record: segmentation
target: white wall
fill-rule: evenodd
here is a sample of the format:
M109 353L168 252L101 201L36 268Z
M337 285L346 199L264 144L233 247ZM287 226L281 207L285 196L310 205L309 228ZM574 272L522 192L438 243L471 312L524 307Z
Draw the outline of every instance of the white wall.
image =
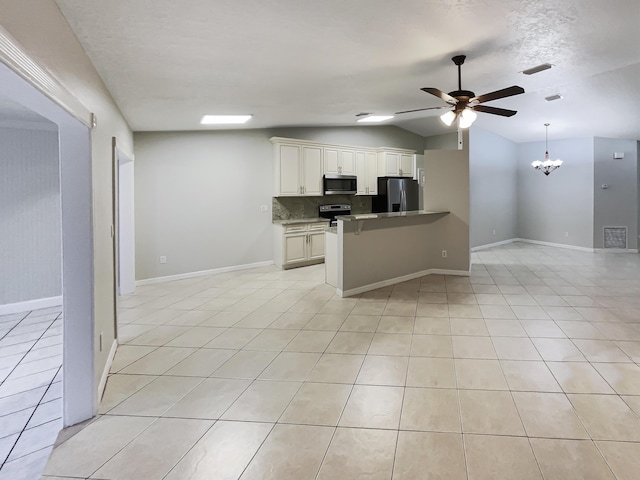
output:
M87 108L96 114L99 124L91 133L92 152L91 165L93 180L93 206L94 276L93 282L94 310L95 381L97 385L105 367L114 335L114 268L111 232L112 218L112 137L116 137L120 149L128 153L133 152L133 139L131 131L94 67L53 0L22 0L18 2L0 2L0 23L25 49L40 66L51 72ZM97 347L99 334L103 331L105 348L101 353Z
M273 249L271 206L273 193L273 147L268 138L274 136L304 139L321 142L372 147L386 146L419 149L424 145L424 138L396 127L345 127L341 128L294 128L189 132L145 132L135 134L136 276L138 280L272 261ZM159 264L159 256L167 256L167 264ZM269 205L269 212L260 212L260 205Z
M517 145L501 136L478 127L471 127L469 131L470 209L470 243L472 247L490 244L518 237L517 230L517 203L518 199L517 186L517 157Z
M15 128L0 128L0 273L3 280L0 284L0 305L61 296L61 229L59 151L57 127L53 124L37 129Z
M638 249L638 160L637 141L595 137L594 142L594 223L593 240L595 248L604 248L603 227L627 227L627 249ZM614 152L624 153L624 159L613 159ZM603 184L607 185L608 189L602 189Z
M593 248L594 193L594 142L592 137L581 139L555 140L549 141L549 152L552 159L560 158L564 162L561 167L547 176L530 166L533 160L544 160L545 141L518 144L518 202L518 237L527 239L589 248Z

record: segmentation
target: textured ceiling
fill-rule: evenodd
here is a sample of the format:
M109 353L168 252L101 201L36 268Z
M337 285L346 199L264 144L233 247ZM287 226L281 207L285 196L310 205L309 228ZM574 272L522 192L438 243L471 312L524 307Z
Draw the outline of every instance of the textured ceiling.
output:
M480 94L516 84L524 87L527 93L487 104L520 111L510 119L480 113L475 124L518 142L542 140L545 122L551 123L550 138L597 136L640 139L640 2L634 0L327 0L312 2L296 0L109 0L57 0L60 7L134 131L197 130L202 114L254 114L246 128L285 126L321 126L354 125L357 112L388 114L396 111L442 105L438 99L420 91L420 87L436 87L447 92L457 88L456 68L449 58L457 53L468 55L462 73L462 87ZM397 116L389 122L425 136L447 132L437 119L442 110ZM530 77L519 71L547 62L556 67ZM543 97L558 93L565 98L548 104Z

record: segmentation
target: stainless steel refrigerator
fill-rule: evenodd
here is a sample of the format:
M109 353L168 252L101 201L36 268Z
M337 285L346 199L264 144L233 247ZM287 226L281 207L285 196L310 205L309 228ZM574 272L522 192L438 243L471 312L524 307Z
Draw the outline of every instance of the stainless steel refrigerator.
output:
M410 178L398 177L378 177L378 195L373 197L372 202L372 210L374 213L387 212L394 212L419 210L419 186L417 181Z

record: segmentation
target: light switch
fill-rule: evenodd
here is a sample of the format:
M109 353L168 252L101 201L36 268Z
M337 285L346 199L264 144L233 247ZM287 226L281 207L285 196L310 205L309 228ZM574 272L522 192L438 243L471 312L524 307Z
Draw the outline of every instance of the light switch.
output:
M269 210L268 205L261 205L260 207L260 211L263 212L268 212Z

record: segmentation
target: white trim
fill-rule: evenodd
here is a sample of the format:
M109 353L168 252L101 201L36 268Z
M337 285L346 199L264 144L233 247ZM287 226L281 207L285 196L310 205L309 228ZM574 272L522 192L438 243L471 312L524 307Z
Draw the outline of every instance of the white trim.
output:
M553 247L562 248L581 251L593 253L594 249L593 248L576 246L572 245L555 243L535 240L526 239L520 238L516 238L513 242L521 242L535 244L545 246Z
M606 248L598 248L593 250L596 253L639 253L639 249L626 249Z
M89 110L50 73L33 61L24 48L0 25L0 62L4 63L7 67L60 106L70 114L89 128L93 127Z
M487 249L512 243L518 240L518 239L511 238L506 240L501 241L488 244L481 245L474 247L471 248L471 252Z
M106 362L100 381L98 385L98 405L102 398L108 377L109 372L114 358L116 353L118 344L117 339L113 340Z
M335 290L340 297L346 297L393 285L425 276L433 274L465 276L470 276L470 272L461 270L431 269L420 271L398 277L393 278L370 284L344 291L340 289Z
M49 297L14 303L2 305L0 305L0 315L4 315L35 310L40 309L58 306L62 306L62 296L55 297Z
M244 270L258 267L274 265L274 263L271 259L270 261L258 262L250 264L239 265L208 270L199 271L181 274L145 279L136 281L136 286L140 286L161 283L209 275L215 275L228 272Z

